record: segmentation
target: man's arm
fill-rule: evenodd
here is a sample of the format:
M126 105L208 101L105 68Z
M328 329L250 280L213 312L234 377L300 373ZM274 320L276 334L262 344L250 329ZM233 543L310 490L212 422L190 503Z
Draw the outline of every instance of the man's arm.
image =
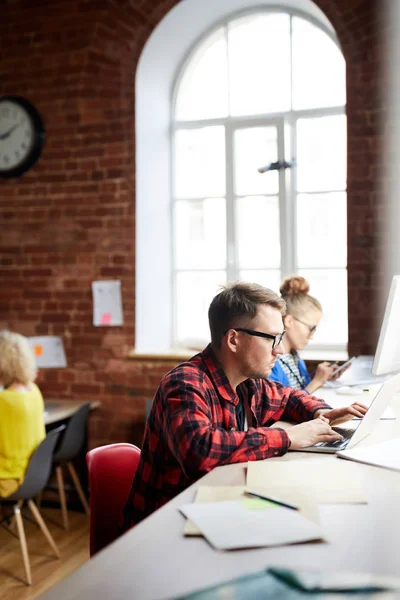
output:
M267 381L264 381L266 400L272 408L280 405L281 409L275 412L274 420L288 420L300 423L288 429L287 433L289 437L291 449L295 450L311 446L319 442L329 442L341 439L341 436L331 429L328 419L324 418L317 418L321 415L328 414L332 411L331 407L321 400L313 396L302 390L297 390Z
M288 434L280 429L271 429L267 427L249 428L247 432L227 430L212 421L212 410L202 393L199 384L178 382L175 386L170 382L169 389L165 397L163 409L164 413L163 429L165 438L170 449L183 470L187 475L205 473L220 465L257 460L283 455L287 452L290 443Z
M286 404L284 410L280 419L285 420L293 421L297 423L301 423L305 421L309 421L317 417L319 412L333 410L330 406L321 399L315 397L302 390L295 390L289 387L282 388L284 387L273 386L277 388L276 391L272 390L266 393L280 395L282 404Z
M368 407L361 403L356 402L349 406L335 409L320 409L315 413L314 418L318 418L320 417L327 420L331 425L337 425L345 422L354 418L363 418L368 410Z

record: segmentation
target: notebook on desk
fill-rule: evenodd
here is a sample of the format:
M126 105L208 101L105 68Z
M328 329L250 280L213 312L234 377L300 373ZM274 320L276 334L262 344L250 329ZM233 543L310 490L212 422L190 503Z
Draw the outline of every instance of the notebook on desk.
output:
M333 427L333 429L342 435L344 439L332 442L321 442L312 446L296 450L297 451L332 453L355 447L359 442L368 436L379 421L381 416L389 404L393 396L400 388L400 374L392 377L382 384L371 403L367 412L356 428L352 429L348 429L339 427Z

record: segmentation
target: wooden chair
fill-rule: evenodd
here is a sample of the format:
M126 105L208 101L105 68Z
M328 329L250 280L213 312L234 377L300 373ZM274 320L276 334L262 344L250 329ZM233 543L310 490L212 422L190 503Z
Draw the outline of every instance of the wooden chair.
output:
M26 576L27 582L30 586L32 583L31 570L22 515L22 509L25 501L54 552L57 558L61 557L59 551L35 503L32 499L40 493L46 484L50 475L53 455L54 450L61 431L65 429L65 424L56 429L52 430L40 444L33 453L27 468L24 479L21 485L14 493L7 497L0 499L0 506L4 507L8 506L12 507L17 527ZM9 519L3 517L2 525L7 529L3 523Z
M91 557L100 550L113 541L121 534L122 512L132 485L132 481L138 465L141 451L136 446L126 443L116 443L92 449L86 456L88 470L90 494L90 553Z

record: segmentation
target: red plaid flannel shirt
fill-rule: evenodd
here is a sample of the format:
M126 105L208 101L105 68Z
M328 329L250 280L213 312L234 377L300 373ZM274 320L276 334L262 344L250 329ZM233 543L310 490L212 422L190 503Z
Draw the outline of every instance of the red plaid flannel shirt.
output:
M253 420L247 431L238 431L235 408L239 400L209 345L205 350L172 370L163 378L156 393L145 431L140 461L124 511L124 530L137 523L167 502L216 466L264 459L285 454L290 444L287 433L282 429L268 427L280 419L300 422L311 420L315 412L322 408L330 408L327 404L303 391L296 390L268 380L248 379L239 386L245 401L250 403Z

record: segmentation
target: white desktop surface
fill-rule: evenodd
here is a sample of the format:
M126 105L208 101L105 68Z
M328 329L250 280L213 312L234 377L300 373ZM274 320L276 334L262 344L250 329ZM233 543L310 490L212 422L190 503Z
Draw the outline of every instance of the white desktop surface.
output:
M348 406L355 402L359 402L369 406L382 384L373 384L375 385L361 386L362 394L356 395L351 395L339 394L336 389L323 387L318 389L313 395L318 398L322 399L334 408L338 408ZM392 399L388 407L381 418L386 419L400 418L400 395L396 394ZM346 427L349 425L345 424L342 426Z
M397 577L400 573L400 553L397 548L400 537L400 473L357 463L368 500L367 505L319 505L320 522L330 543L311 543L288 546L229 552L217 552L202 538L187 538L183 536L184 518L177 509L180 505L194 501L196 488L201 484L214 485L245 485L246 462L216 468L116 541L63 581L42 596L42 600L75 600L80 597L89 600L122 600L126 598L141 600L158 600L170 598L274 565L303 568L323 568L329 570L350 570ZM400 435L398 420L380 421L375 432L368 437L372 441L379 441ZM291 452L282 457L269 459L274 461L303 460L321 460L347 462L332 455Z

